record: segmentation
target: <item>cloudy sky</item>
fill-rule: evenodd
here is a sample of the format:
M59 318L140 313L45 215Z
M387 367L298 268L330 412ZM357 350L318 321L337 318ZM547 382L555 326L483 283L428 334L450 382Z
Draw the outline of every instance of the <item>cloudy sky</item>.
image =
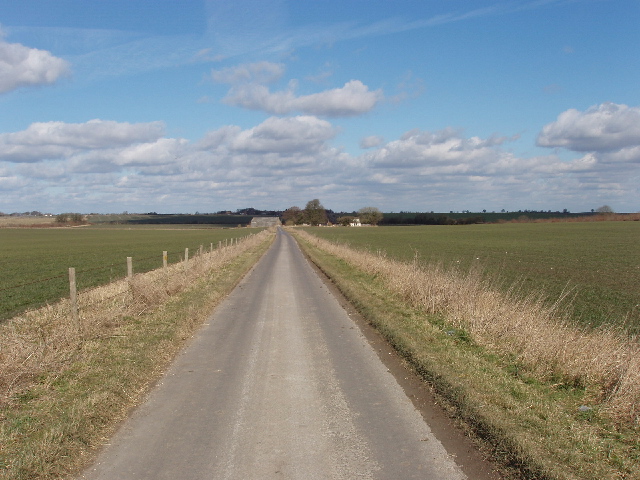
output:
M620 212L640 212L640 2L633 0L193 0L0 0L0 211L88 212L210 212L243 208L284 209L318 197L325 207L344 212L374 205L384 211L518 210L522 209L587 211L605 204Z

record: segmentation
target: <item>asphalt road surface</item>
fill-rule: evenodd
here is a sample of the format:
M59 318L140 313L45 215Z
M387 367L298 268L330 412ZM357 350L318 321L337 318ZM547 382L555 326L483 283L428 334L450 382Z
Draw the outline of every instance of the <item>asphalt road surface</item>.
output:
M274 245L225 301L221 304L149 396L104 449L95 465L83 473L82 478L97 480L158 479L459 479L468 478L437 438L347 312L340 305L288 234L279 231Z

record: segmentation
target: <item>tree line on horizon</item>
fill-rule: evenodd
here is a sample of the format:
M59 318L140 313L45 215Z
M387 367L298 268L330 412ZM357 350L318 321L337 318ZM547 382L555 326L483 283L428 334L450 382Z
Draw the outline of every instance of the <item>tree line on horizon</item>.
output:
M293 225L324 225L328 224L349 226L357 220L363 225L463 225L481 223L490 223L506 221L523 221L555 218L560 217L589 217L595 215L614 217L615 212L610 206L604 205L588 212L572 213L566 209L554 212L548 211L527 210L492 212L473 213L467 210L459 212L440 213L430 212L416 212L382 213L377 207L364 207L357 211L349 212L336 212L323 206L318 199L308 201L304 209L294 206L284 210L262 210L254 208L244 208L233 211L221 211L214 213L176 214L159 214L155 212L140 214L130 214L125 212L119 216L117 223L156 223L207 224L211 223L222 224L242 224L253 216L279 216L284 224ZM46 216L55 217L56 224L72 224L93 223L91 216L101 217L100 213L86 215L78 213L44 214L38 211L29 212L8 214L0 212L0 216ZM247 217L240 220L236 217Z
M318 199L308 201L304 209L296 206L291 207L284 211L281 216L282 222L286 225L310 225L314 226L330 224L350 225L357 217L362 224L375 225L379 224L383 218L383 214L377 207L363 207L358 212L354 212L349 215L340 215L330 210L325 209Z
M314 226L318 225L333 224L348 226L358 219L361 224L370 225L464 225L487 223L519 219L523 221L535 219L576 216L607 215L614 213L611 207L604 205L588 212L573 214L566 209L557 212L547 211L522 210L511 212L503 211L499 213L482 211L482 214L473 214L469 211L444 213L424 212L418 212L382 213L377 207L363 207L359 211L348 214L344 213L338 213L325 209L318 199L313 199L307 203L304 209L294 206L284 211L280 216L284 225L301 225L305 224Z

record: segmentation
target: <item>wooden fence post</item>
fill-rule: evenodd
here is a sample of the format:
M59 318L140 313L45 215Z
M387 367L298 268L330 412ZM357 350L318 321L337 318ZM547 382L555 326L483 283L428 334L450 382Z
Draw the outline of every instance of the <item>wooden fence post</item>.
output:
M131 280L133 276L133 270L132 261L132 257L127 257L127 269L128 279Z
M184 258L185 268L186 270L188 267L189 253L189 249L187 248L185 248L185 254Z
M168 261L168 253L167 251L163 251L163 268L165 271L166 272Z
M80 333L80 325L78 307L77 298L76 275L75 268L71 267L69 269L70 297L71 311L73 322L74 322L79 333Z

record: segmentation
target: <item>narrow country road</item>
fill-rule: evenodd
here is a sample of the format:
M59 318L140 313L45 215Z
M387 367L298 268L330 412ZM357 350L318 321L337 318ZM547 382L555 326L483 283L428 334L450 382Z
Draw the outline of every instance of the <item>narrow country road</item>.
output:
M80 477L93 480L162 479L393 479L458 479L467 478L445 450L348 314L331 294L288 234L280 230L274 245L229 297L219 306L187 349L179 356L160 383L105 448L95 464Z

